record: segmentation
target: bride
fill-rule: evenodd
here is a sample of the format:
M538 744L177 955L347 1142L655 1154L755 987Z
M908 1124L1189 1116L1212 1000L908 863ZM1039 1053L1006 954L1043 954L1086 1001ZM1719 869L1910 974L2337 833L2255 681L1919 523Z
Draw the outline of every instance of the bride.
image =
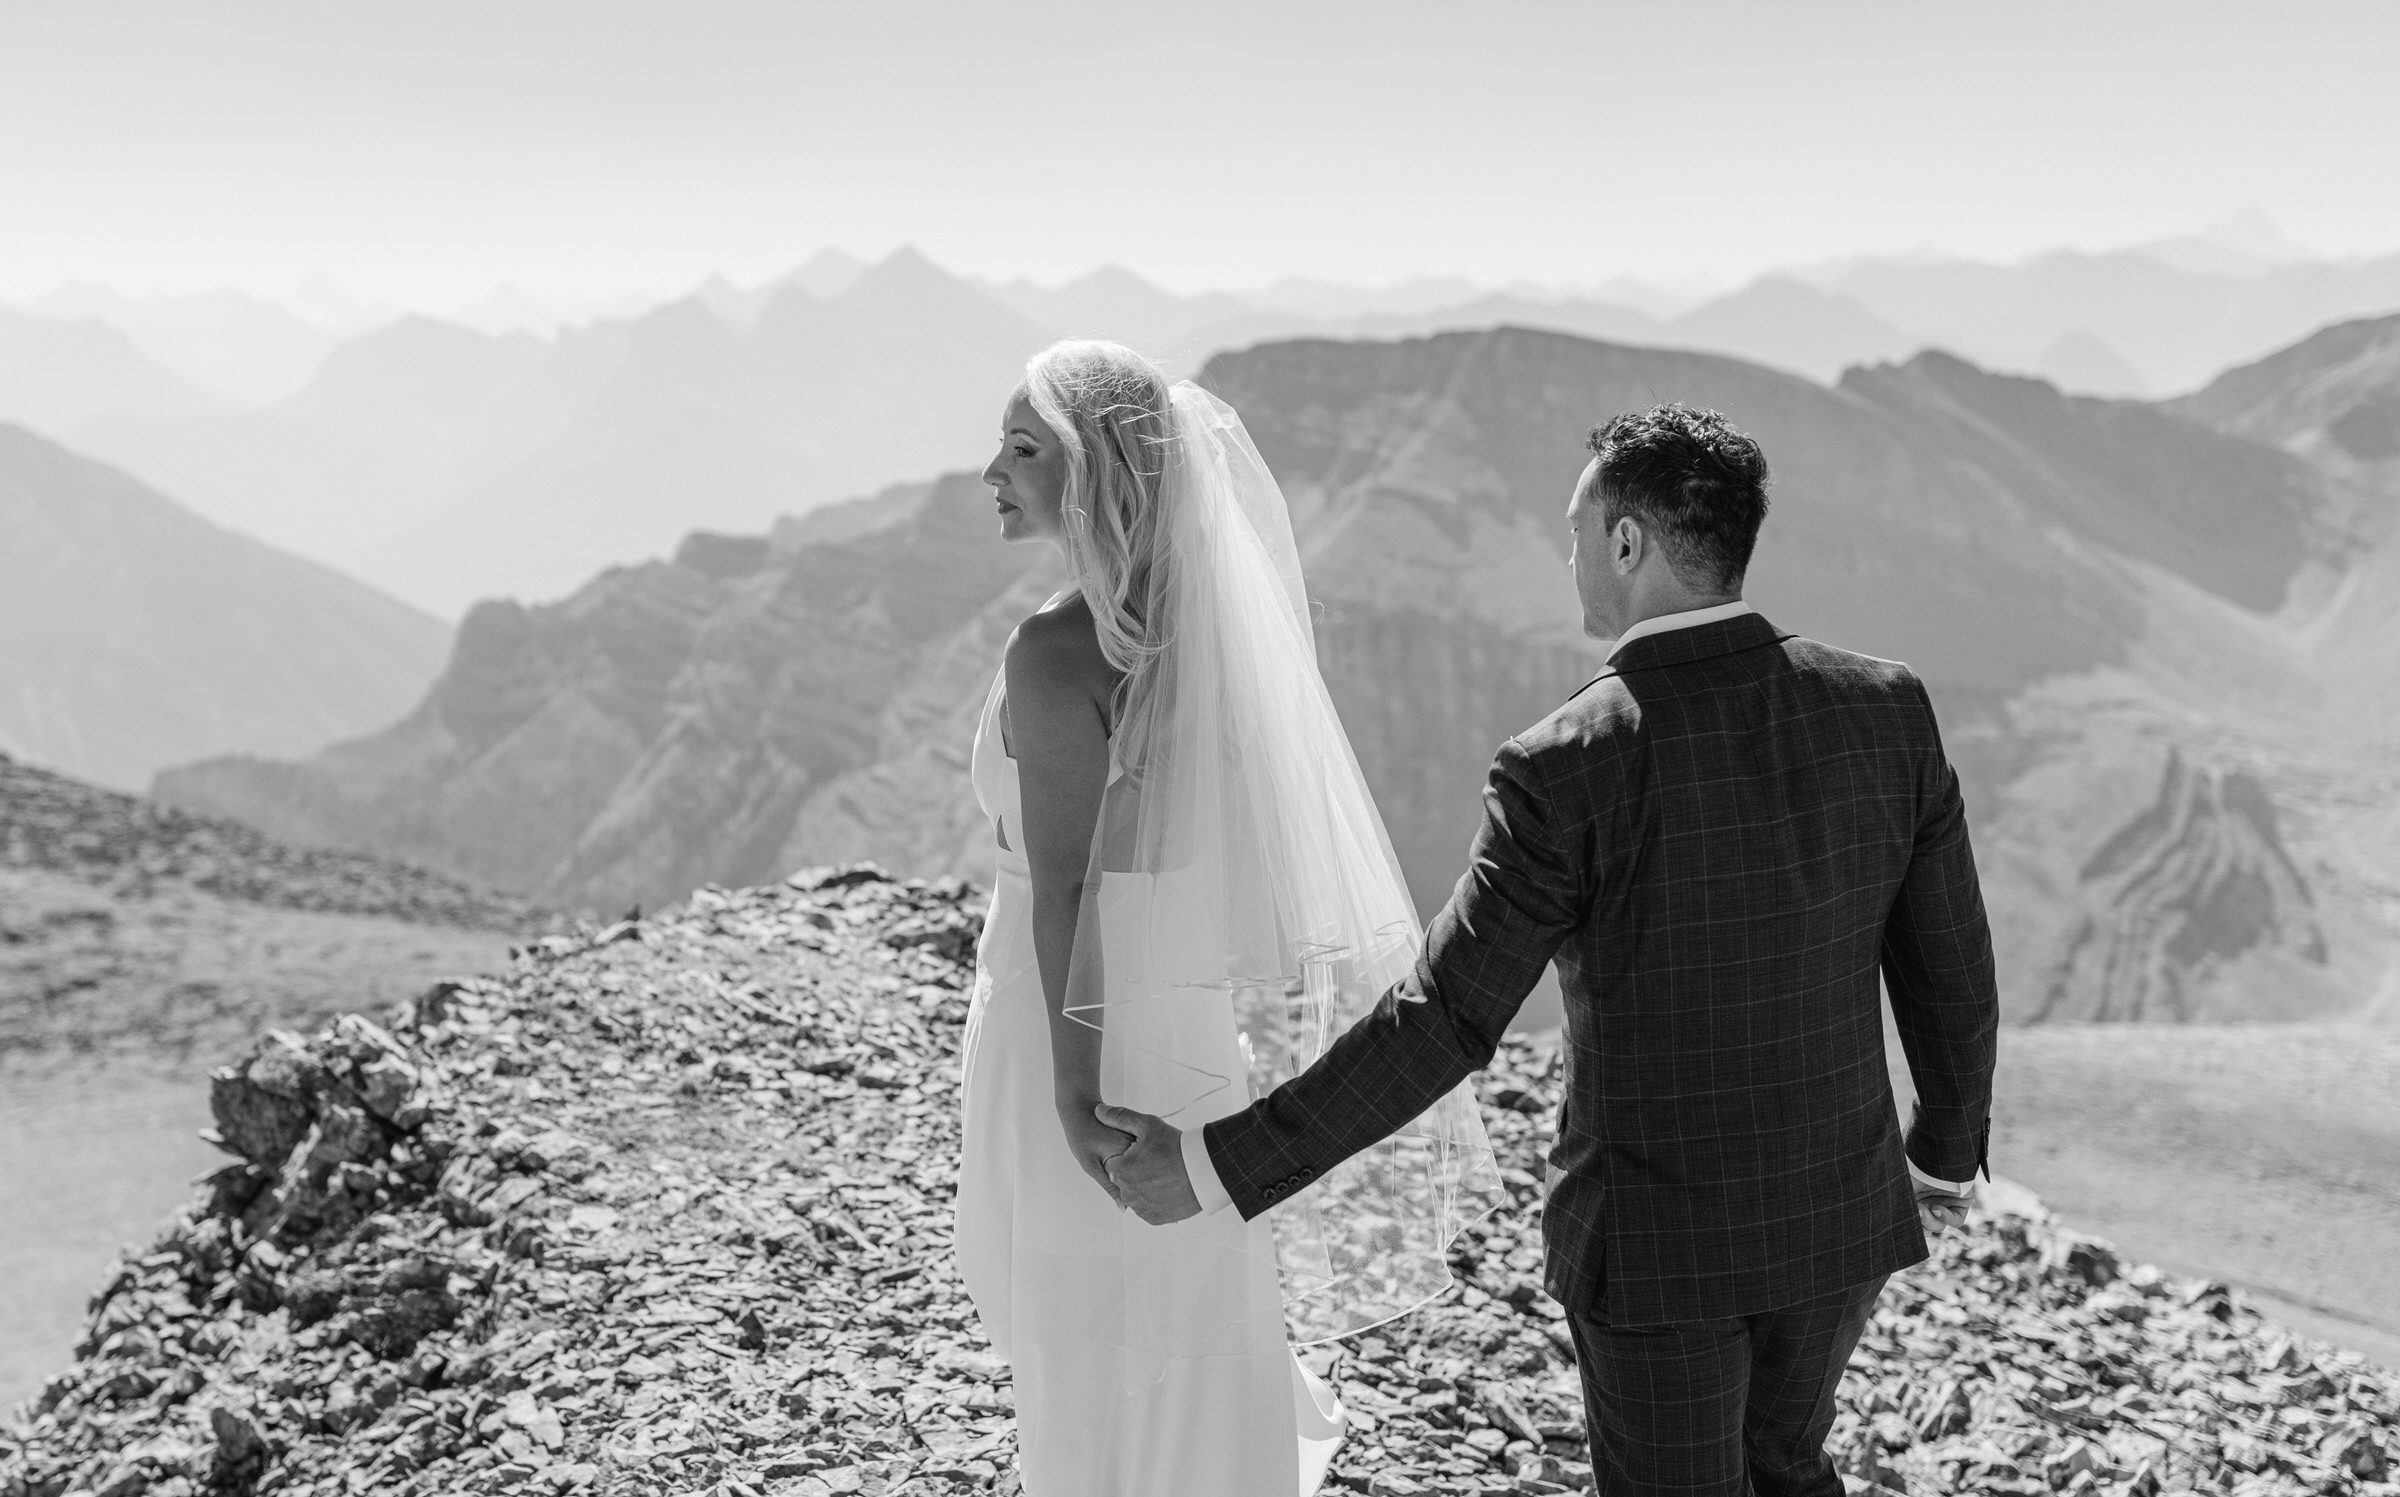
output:
M1004 412L1001 450L988 468L1005 540L1057 545L1072 583L1017 627L973 742L972 781L997 843L997 873L966 1030L956 1239L962 1275L993 1345L1012 1366L1026 1497L1256 1497L1314 1492L1342 1435L1341 1407L1292 1350L1403 1314L1448 1287L1445 1249L1496 1181L1487 1139L1463 1087L1394 1138L1255 1222L1228 1211L1157 1229L1120 1210L1105 1164L1130 1141L1093 1116L1104 1100L1199 1127L1302 1069L1409 968L1420 933L1389 842L1322 682L1290 520L1280 490L1232 409L1118 344L1069 340L1037 354Z

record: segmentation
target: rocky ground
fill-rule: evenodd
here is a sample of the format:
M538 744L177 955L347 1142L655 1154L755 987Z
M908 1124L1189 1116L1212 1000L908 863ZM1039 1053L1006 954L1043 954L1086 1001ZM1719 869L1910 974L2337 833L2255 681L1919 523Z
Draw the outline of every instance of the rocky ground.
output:
M949 1260L949 1200L956 1145L955 1058L978 912L972 891L849 867L741 893L702 892L672 918L581 928L524 946L504 975L432 987L386 1026L348 1015L311 1038L274 1034L213 1079L211 1100L231 1163L99 1288L79 1354L0 1434L0 1497L188 1497L209 1493L714 1492L726 1497L1014 1493L1008 1372L985 1350ZM1855 1491L2398 1494L2400 1379L2360 1359L2276 1334L2221 1284L2170 1281L2033 1212L1984 1216L1893 1286L1843 1382L1835 1444ZM1332 1474L1340 1487L1377 1494L1571 1492L1590 1484L1564 1328L1538 1284L1537 1153L1546 1139L1553 1051L1515 1038L1482 1086L1510 1193L1457 1248L1460 1287L1438 1306L1312 1356L1340 1387L1355 1429Z

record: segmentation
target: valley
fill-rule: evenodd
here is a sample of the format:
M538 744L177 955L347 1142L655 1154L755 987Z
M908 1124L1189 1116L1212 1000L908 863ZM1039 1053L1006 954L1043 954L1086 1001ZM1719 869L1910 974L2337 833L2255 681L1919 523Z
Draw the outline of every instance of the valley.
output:
M2268 1312L2304 1331L2400 1367L2400 1141L2400 1038L2340 1024L2248 1025L2039 1025L2006 1034L1992 1154L1999 1173L2021 1180L2074 1225L2174 1271L2223 1279L2260 1296Z

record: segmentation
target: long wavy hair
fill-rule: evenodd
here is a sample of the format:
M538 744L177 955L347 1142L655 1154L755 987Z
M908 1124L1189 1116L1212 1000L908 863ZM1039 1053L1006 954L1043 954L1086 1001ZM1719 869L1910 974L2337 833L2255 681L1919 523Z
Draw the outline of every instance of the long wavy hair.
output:
M1127 346L1103 340L1071 339L1055 343L1028 360L1024 387L1030 404L1065 448L1068 469L1062 509L1070 570L1093 615L1100 648L1130 687L1165 644L1166 623L1155 600L1169 596L1162 502L1176 438L1169 382L1157 365Z

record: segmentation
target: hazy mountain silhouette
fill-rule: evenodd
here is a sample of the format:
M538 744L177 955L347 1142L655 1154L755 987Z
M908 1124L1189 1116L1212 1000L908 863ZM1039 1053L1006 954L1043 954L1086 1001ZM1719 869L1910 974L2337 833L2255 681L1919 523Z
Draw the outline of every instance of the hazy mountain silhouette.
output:
M833 250L757 287L712 280L684 301L535 337L413 318L369 332L328 355L307 387L267 408L213 409L120 346L113 371L18 380L42 425L235 527L346 569L442 614L483 595L559 596L600 565L664 554L686 529L760 530L776 515L980 460L994 404L1025 354L1056 335L1093 334L1127 339L1187 373L1221 352L1300 337L1388 339L1512 325L1648 346L1721 352L1831 383L1844 371L1939 346L1988 367L2039 374L2070 390L2119 396L2164 389L2276 345L2351 304L2400 307L2400 259L2350 267L2271 263L2272 230L2247 223L2192 241L2242 260L2238 275L2180 269L2158 245L2110 256L2047 256L2015 267L1880 260L1757 282L1672 316L1592 298L1481 292L1457 279L1360 289L1294 279L1238 295L1177 296L1114 267L1057 287L975 285L903 250L875 267ZM0 396L9 389L6 329L0 327ZM1673 300L1618 287L1657 310Z
M442 667L450 631L437 620L321 566L220 529L120 473L79 457L17 426L0 425L0 750L119 787L140 787L160 765L228 751L299 755L389 721L420 695Z
M1858 302L1787 279L1768 277L1664 323L1655 341L1668 345L1718 351L1829 382L1850 366L1905 357L1926 342L1882 320Z
M149 360L121 331L91 319L65 320L32 316L0 307L0 420L14 421L55 436L96 418L122 414L149 417L179 417L227 409L232 404Z
M821 299L839 296L850 290L872 267L867 263L838 249L822 249L796 269L752 287L738 287L722 276L712 276L692 294L717 315L738 326L752 326L767 306L787 290L798 289Z
M1242 294L1241 300L1257 310L1320 320L1419 316L1478 299L1485 293L1464 277L1418 277L1402 282L1379 285L1358 285L1305 276L1288 276Z
M984 461L994 445L1000 406L1026 360L1050 335L908 250L875 266L842 294L821 300L795 285L779 294L749 331L729 326L693 300L662 308L628 327L624 355L566 426L536 453L477 484L388 545L376 576L447 609L491 594L556 597L605 564L667 553L688 529L762 530L778 516L905 478Z
M2231 273L2204 273L2137 250L2099 255L2060 252L2015 264L1865 262L1839 271L1821 283L1920 339L2010 367L2031 369L2060 338L2077 332L2103 343L2140 375L2145 388L2163 393L2188 390L2231 365L2259 357L2330 322L2400 309L2400 255L2348 265L2278 264Z
M96 420L77 432L80 443L237 526L331 559L423 606L449 613L482 596L556 597L602 566L666 552L691 528L764 529L778 514L984 459L1004 394L1049 333L910 251L899 252L827 298L788 283L742 327L691 298L626 321L601 321L545 341L523 333L497 337L417 317L339 348L305 389L271 409L175 419ZM814 263L819 284L833 284L841 267Z
M1059 287L1039 287L1023 280L982 288L1022 317L1060 336L1106 337L1146 350L1157 350L1157 357L1191 358L1192 335L1202 329L1223 325L1254 313L1257 309L1239 298L1220 293L1181 297L1155 286L1123 267L1107 266Z
M393 577L372 565L385 546L460 492L521 460L558 435L611 371L627 339L621 325L605 324L546 340L524 333L496 336L423 317L409 317L359 337L330 352L306 387L276 406L179 417L104 416L74 428L75 442L191 503L219 522L392 585Z
M305 383L328 352L345 337L276 303L244 293L224 290L184 295L134 297L100 286L75 283L26 304L27 310L49 317L94 319L121 330L150 359L219 395L247 404L265 404L292 394Z
M2358 501L2299 456L2136 403L2078 399L1938 353L1855 371L1834 388L1727 358L1500 329L1380 344L1303 339L1217 357L1205 379L1239 407L1287 488L1320 612L1319 654L1421 903L1438 901L1456 875L1492 746L1563 700L1595 668L1597 649L1578 636L1560 516L1593 418L1672 396L1728 409L1765 443L1778 478L1751 596L1782 626L1915 664L1934 688L1970 793L2018 1013L2061 1013L2048 979L2081 938L2080 971L2113 973L2085 1013L2238 1016L2267 983L2279 1015L2339 1009L2400 945L2367 911L2400 855L2348 831L2331 810L2371 791L2370 755L2329 748L2308 613L2332 576L2365 577ZM966 787L963 745L1008 628L1057 581L1044 556L997 544L983 488L963 473L779 526L774 537L692 536L673 562L611 570L560 604L478 608L441 685L405 723L297 765L218 760L160 776L158 794L302 840L380 849L566 903L657 902L705 879L738 882L806 862L870 855L916 871L983 872L989 846ZM2257 881L2271 907L2197 940L2161 912L2216 921L2222 848L2305 876ZM2156 836L2125 829L2163 799L2173 807ZM2113 836L2140 858L2094 859Z
M2320 257L2286 237L2264 212L2253 205L2197 232L2133 246L2133 251L2182 270L2207 275L2259 275L2279 266L2312 262Z

